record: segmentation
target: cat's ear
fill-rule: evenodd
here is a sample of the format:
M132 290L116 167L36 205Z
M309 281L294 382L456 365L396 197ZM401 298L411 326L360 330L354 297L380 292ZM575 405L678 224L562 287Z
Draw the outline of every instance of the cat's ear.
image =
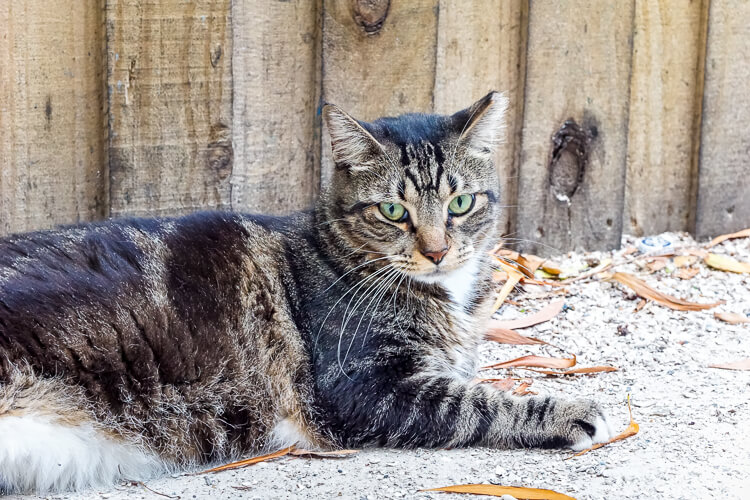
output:
M323 107L322 113L331 138L333 160L337 166L345 167L355 171L366 170L384 151L383 146L356 120L335 105L327 104Z
M481 158L490 159L502 141L505 124L505 117L509 100L505 95L492 91L470 107L452 115L454 128L459 134L459 142L463 142L472 154Z

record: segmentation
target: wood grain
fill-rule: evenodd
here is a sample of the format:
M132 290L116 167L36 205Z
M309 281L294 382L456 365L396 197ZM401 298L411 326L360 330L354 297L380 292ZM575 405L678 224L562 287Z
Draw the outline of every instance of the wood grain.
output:
M56 224L93 220L107 214L105 101L103 89L104 67L104 18L99 1L90 0L20 0L3 2L0 11L0 114L0 234L50 227Z
M562 4L555 2L530 3L524 119L519 184L518 228L520 237L532 241L520 245L524 251L547 254L578 248L593 250L619 247L621 236L629 101L629 83L634 2L626 1L609 4L580 0ZM553 143L554 136L562 143L556 148Z
M320 119L317 114L320 80L320 38L319 27L320 1L299 1L289 2L266 1L250 2L234 2L233 7L234 52L232 56L234 92L234 111L233 138L235 154L235 165L232 175L232 205L235 210L284 213L308 207L312 204L319 187Z
M146 0L139 2L112 0L107 3L110 198L112 215L172 215L205 208L230 208L230 179L233 166L232 135L232 91L231 62L232 48L230 0L200 0L192 2L173 0Z
M417 0L406 2L379 0L323 0L323 58L322 97L325 102L335 103L358 119L371 120L387 115L395 115L405 112L432 112L438 16L438 0ZM322 143L322 175L324 184L330 170L330 138L324 129Z
M703 11L707 2L689 0L667 1L636 0L631 89L624 224L626 232L639 236L667 231L687 231L690 226L690 213L694 210L693 183L697 179L693 170L693 138L698 125L694 110L702 98L702 75L697 71L702 62L705 39L700 35L703 31Z
M503 234L512 234L516 215L518 167L520 150L520 137L523 114L526 44L528 29L528 1L515 1L495 0L483 2L468 2L457 0L441 0L439 14L434 98L435 112L450 114L466 107L492 90L503 92L509 97L510 105L506 119L504 144L495 159L501 183L501 203L504 207L498 224Z
M699 239L736 231L750 226L750 133L750 94L748 90L750 73L750 3L742 1L711 2L709 14L700 156L698 195L695 232Z

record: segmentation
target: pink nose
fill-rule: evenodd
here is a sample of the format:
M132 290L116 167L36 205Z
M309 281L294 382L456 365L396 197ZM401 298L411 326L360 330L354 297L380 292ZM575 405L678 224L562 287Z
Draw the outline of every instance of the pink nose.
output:
M443 249L431 251L422 251L423 255L430 260L436 265L440 264L440 263L449 250L450 247L444 247Z

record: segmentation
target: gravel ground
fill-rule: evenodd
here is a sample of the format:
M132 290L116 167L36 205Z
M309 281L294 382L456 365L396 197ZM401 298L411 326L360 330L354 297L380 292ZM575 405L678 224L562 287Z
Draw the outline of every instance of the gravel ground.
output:
M750 276L714 271L699 262L700 274L686 281L675 277L669 266L652 274L634 262L616 269L635 273L657 289L696 302L726 301L715 309L695 312L673 311L650 302L636 313L637 297L619 285L597 280L567 285L566 309L552 320L521 332L548 341L578 356L579 367L606 364L621 368L616 372L570 378L552 378L519 370L512 373L533 379L531 389L543 394L594 398L607 410L618 433L628 425L626 397L631 394L634 419L641 425L639 435L570 460L566 451L464 449L460 450L364 451L345 459L285 458L239 470L204 476L175 476L148 482L149 489L184 499L233 498L429 498L442 499L471 497L438 493L422 493L418 490L454 484L485 483L553 489L580 499L657 498L681 499L750 498L750 372L708 368L709 364L750 357L750 324L730 325L713 318L716 310L750 315ZM527 287L510 297L520 305L506 305L498 312L505 319L536 311L559 296L540 286ZM529 353L561 356L560 352L545 346L512 346L487 343L482 350L483 362L503 361ZM72 499L95 498L127 499L164 498L137 485L122 485L111 491L51 497ZM750 261L750 238L725 242L713 251L729 254L742 261ZM603 259L610 253L570 254L553 260L565 266L590 258ZM678 246L698 247L685 234L668 234ZM629 259L620 251L613 253L615 260ZM626 238L624 248L634 242Z

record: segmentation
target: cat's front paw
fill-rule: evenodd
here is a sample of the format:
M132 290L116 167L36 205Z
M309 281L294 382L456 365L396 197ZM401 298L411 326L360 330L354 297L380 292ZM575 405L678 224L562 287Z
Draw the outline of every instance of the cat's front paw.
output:
M589 448L595 444L607 442L615 435L606 415L595 402L584 400L570 401L563 412L562 429L569 448L575 451L580 451Z

